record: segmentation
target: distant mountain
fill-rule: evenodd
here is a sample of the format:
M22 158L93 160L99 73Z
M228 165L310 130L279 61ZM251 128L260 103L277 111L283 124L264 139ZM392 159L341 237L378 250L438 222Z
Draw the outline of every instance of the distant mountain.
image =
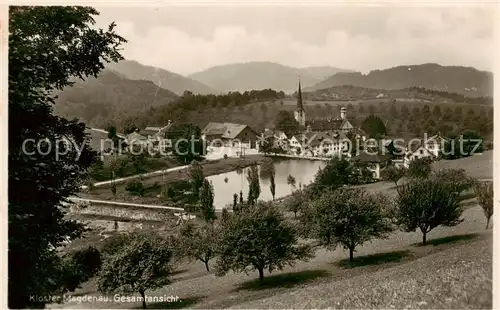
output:
M143 65L136 61L132 60L122 60L121 62L108 64L107 68L117 72L132 80L147 80L152 82L158 86L172 91L180 96L186 90L196 94L206 94L213 93L212 89L206 85L197 81L169 71L155 67Z
M356 72L354 71L348 70L327 66L315 66L313 67L309 67L301 68L300 70L302 71L304 75L307 75L315 78L322 81L323 80L327 79L327 78L340 72Z
M331 67L320 67L296 68L270 62L249 62L216 66L189 76L191 78L209 86L214 89L222 92L237 91L243 92L245 91L266 89L270 88L278 91L291 92L296 91L299 77L303 86L311 86L321 81L324 77L339 72L347 71Z
M179 97L171 91L159 87L150 81L140 80L130 80L108 69L104 69L97 78L90 77L85 81L77 81L74 86L57 93L58 97L56 101L55 109L56 113L69 118L78 118L84 121L89 126L104 128L110 123L117 125L128 117L134 117L146 111L150 108L167 104Z
M429 89L461 94L469 97L489 96L493 96L493 75L491 72L481 71L471 67L449 66L444 66L429 63L429 64L406 66L400 66L382 70L375 70L366 75L358 72L353 72L349 73L343 72L337 73L304 91L310 91L329 88L335 86L350 85L359 87L390 90L397 89L402 89L412 87L420 87Z

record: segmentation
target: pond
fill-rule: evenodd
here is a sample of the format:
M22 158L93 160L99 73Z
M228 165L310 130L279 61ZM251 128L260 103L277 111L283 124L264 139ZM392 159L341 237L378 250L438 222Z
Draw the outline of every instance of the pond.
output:
M291 187L287 183L287 179L288 175L292 175L296 180L296 187L298 188L299 184L306 185L313 181L315 175L319 168L326 166L326 161L319 161L300 159L281 159L272 161L276 172L275 180L276 186L276 199L289 195L292 191ZM249 168L246 168L207 177L208 180L212 182L214 189L214 205L216 209L221 209L233 203L233 194L242 191L244 200L247 200L248 189L247 172ZM258 199L266 201L273 199L270 191L270 177L264 173L260 173L261 169L259 168L261 193Z

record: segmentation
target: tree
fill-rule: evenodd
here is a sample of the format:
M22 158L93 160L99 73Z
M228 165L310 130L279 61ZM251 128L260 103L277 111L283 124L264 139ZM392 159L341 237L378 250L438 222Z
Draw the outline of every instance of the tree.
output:
M287 180L287 184L291 187L292 193L295 188L296 186L296 180L294 176L290 175L288 175Z
M307 199L303 191L299 190L298 191L294 191L289 199L286 199L285 204L287 210L294 213L294 217L296 218L297 216L297 212L301 211L302 209L303 204L306 203Z
M353 166L350 162L345 159L334 158L328 162L328 164L323 168L319 169L315 176L314 180L310 187L310 198L318 197L322 194L329 189L334 189L342 186L347 184L351 184L353 180L354 171Z
M278 209L269 204L262 202L248 208L247 212L232 214L228 221L224 222L221 229L216 268L219 276L225 275L230 270L237 272L246 272L254 270L258 270L260 282L264 279L264 270L271 272L275 270L282 270L284 266L289 265L293 266L296 260L306 260L312 257L311 247L307 245L299 245L297 232L289 222L285 221L283 216Z
M239 199L240 205L242 205L244 203L243 194L242 190L240 190Z
M418 228L422 232L423 238L423 244L426 244L426 234L439 225L450 226L454 226L463 221L460 218L463 210L458 200L458 194L448 184L440 182L437 180L428 179L426 180L414 180L400 186L397 199L397 206L395 210L395 218L397 223L406 232L414 231Z
M212 184L205 178L200 191L200 211L202 217L206 222L210 222L215 219L214 196L214 189Z
M239 194L235 193L233 195L233 209L235 212L237 207L238 201L238 195Z
M493 182L488 181L486 182L477 182L474 187L474 191L477 197L479 205L482 207L487 220L486 229L488 229L490 220L493 213L493 207L494 209L493 200Z
M403 167L397 167L393 165L391 165L382 170L381 175L382 179L388 181L394 182L397 188L398 182L401 178L405 177L407 173L407 169Z
M249 188L248 197L247 199L248 203L252 205L256 203L260 195L261 190L260 188L259 177L258 166L256 165L252 165L248 171L247 176L247 180L249 184Z
M327 192L318 199L314 200L305 211L311 220L308 224L313 226L311 230L314 236L319 240L320 244L329 249L335 249L338 244L349 250L349 258L352 262L355 248L374 238L386 238L393 229L389 214L390 211L388 198L379 194L372 194L360 188L340 188L335 190Z
M205 178L203 170L203 168L199 162L197 161L193 161L190 168L189 172L191 185L192 185L192 191L194 195L194 196L198 197L199 195L200 189L203 185Z
M475 183L474 179L469 176L464 169L441 169L434 172L432 177L439 182L449 185L453 190L459 194L466 190L470 189Z
M170 283L169 277L172 272L173 247L171 243L154 232L151 231L147 233L132 233L120 236L114 243L108 243L109 248L104 251L104 258L102 268L99 274L98 285L99 291L103 293L111 293L115 292L126 293L138 292L141 296L143 309L146 309L146 304L145 291L160 288Z
M387 130L384 123L381 118L378 117L373 115L368 115L363 121L361 125L361 128L365 131L368 136L368 137L378 139L386 135L387 134Z
M116 127L112 126L111 126L109 127L108 128L108 138L112 140L113 144L112 148L115 149L118 145L119 137L117 136L117 132Z
M185 253L190 257L194 259L199 260L204 263L206 270L210 271L208 262L216 256L216 246L218 242L218 227L210 223L207 223L191 221L185 223L181 230L181 243L185 248Z
M86 143L85 125L75 120L70 121L54 114L55 93L73 85L73 78L84 79L90 76L96 77L107 62L116 62L124 58L119 53L121 44L127 42L114 32L114 22L104 31L93 26L96 10L89 7L55 6L9 6L9 74L8 78L9 120L9 156L8 215L9 221L8 262L8 308L44 307L45 301L31 300L29 296L48 296L60 290L63 283L56 277L61 265L56 250L64 240L79 238L84 226L63 217L68 207L62 204L68 196L75 194L88 175L87 171L96 158L95 154ZM31 140L35 146L40 141L50 142L52 146L47 154L42 154L28 144L27 150L23 151L23 143ZM73 145L83 147L80 154ZM65 136L71 143L62 143Z
M418 158L411 161L408 168L408 175L412 178L422 179L427 178L430 174L432 170L431 165L431 161L427 158Z
M144 173L144 168L146 164L146 157L144 153L142 152L141 152L137 154L129 153L129 157L136 174L141 174L143 171Z
M270 172L270 190L274 201L275 198L276 190L276 188L275 178L276 172L273 164Z
M300 124L296 121L294 117L290 112L283 110L277 114L275 121L275 129L283 131L287 136L288 137L292 137L292 136L297 134L299 131Z
M206 145L202 138L201 130L198 126L191 124L175 123L169 129L165 136L171 140L174 155L180 160L185 163L189 163L195 159L202 157L206 154Z

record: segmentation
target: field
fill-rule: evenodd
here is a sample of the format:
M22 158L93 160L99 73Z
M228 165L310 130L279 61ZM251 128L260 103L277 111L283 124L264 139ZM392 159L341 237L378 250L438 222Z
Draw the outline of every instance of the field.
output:
M179 296L180 301L171 303L151 304L149 308L291 308L375 308L492 308L492 229L485 230L486 220L481 209L472 198L462 216L464 222L454 227L438 227L428 234L429 245L421 246L421 233L395 231L388 239L373 240L357 249L354 263L347 262L348 253L340 248L330 252L319 248L314 258L307 262L299 262L293 267L286 267L283 271L267 274L264 283L259 286L257 274L253 271L247 275L230 273L223 277L216 277L213 272L206 272L201 262L192 262L177 265L172 284L158 290L149 292L149 296ZM488 151L481 155L450 161L440 161L433 164L433 169L454 168L465 169L470 176L481 179L492 179L492 151ZM102 244L103 236L113 235L111 226L116 218L76 215L79 219L97 220L93 231L89 232L88 238L71 245L73 249L93 244ZM132 219L120 224L120 229L151 229L167 233L176 230L173 221L139 221ZM50 305L54 308L139 308L141 303L78 303L74 302L62 305ZM362 186L372 191L396 194L394 184L389 182L379 182ZM76 291L74 296L97 295L95 278Z
M386 240L375 240L360 247L355 254L356 261L350 265L346 262L347 252L340 248L330 253L322 249L317 251L315 258L308 262L300 262L293 266L272 274L266 273L264 285L256 285L257 275L254 271L248 275L230 273L224 277L217 277L211 272L206 272L202 263L198 262L178 266L172 283L162 289L149 292L149 296L175 295L181 299L177 303L151 304L149 308L202 308L206 309L223 308L319 308L327 307L342 308L369 308L376 307L391 308L418 307L453 308L490 308L492 295L492 230L485 231L485 219L479 206L465 210L463 216L464 222L455 227L438 227L429 234L429 245L420 247L421 237L419 233L396 232ZM96 303L74 303L50 306L69 308L139 308L141 303ZM88 281L74 295L98 294L95 289L95 281Z

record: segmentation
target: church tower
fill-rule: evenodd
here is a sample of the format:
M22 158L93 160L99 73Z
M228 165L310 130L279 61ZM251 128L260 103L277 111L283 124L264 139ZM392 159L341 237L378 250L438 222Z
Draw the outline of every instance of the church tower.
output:
M297 98L297 109L294 113L295 120L299 123L300 126L304 128L305 126L305 110L304 110L302 97L300 80L299 79L299 84Z

